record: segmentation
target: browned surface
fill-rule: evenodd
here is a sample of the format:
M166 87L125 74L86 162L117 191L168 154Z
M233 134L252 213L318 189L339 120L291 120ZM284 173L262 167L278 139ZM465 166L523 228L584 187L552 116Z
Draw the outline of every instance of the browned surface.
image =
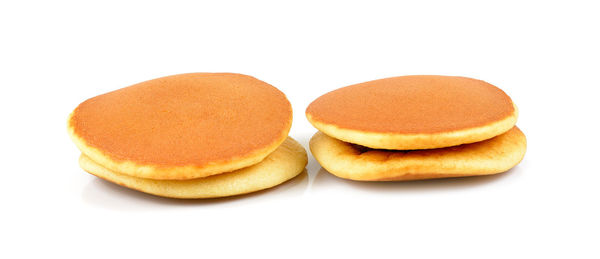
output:
M452 131L482 126L505 118L513 113L514 109L511 99L501 90L494 86L483 81L462 77L436 76L403 76L372 81L341 88L319 97L308 106L306 113L312 115L315 120L344 128L371 132L390 133L436 133Z
M146 164L173 166L194 165L199 166L218 160L225 160L247 155L256 150L268 147L282 138L282 134L286 135L291 124L292 112L290 104L283 93L272 86L249 76L234 74L191 73L155 79L124 88L86 100L76 108L69 122L75 133L86 141L88 145L99 149L115 160L128 160Z

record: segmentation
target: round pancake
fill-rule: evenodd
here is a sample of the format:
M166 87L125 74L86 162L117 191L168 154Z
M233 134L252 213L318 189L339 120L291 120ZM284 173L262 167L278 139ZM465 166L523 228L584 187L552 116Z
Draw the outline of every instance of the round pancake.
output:
M83 154L79 157L80 166L89 173L104 179L132 189L159 196L184 199L199 198L209 198L231 196L253 192L276 186L300 174L304 169L307 163L307 154L303 147L289 136L279 147L262 161L254 165L231 172L202 178L187 180L159 180L138 178L114 172L98 164Z
M322 132L317 132L310 141L310 148L313 155L323 168L335 175L342 178L364 181L396 181L480 175L494 174L504 172L518 164L522 159L526 150L526 139L523 133L515 126L506 133L484 141L439 149L406 151L394 150L377 150L341 141L328 136Z
M258 163L277 148L287 137L292 121L292 107L282 92L267 83L246 75L226 73L191 73L164 77L144 82L91 98L80 104L72 113L68 121L68 130L73 140L83 154L109 170L134 177L164 180L182 180L203 177L231 171Z
M440 76L402 76L371 81L341 88L328 93L318 98L309 105L306 111L307 118L317 129L337 139L373 148L403 150L426 149L445 147L475 142L491 138L507 131L515 125L518 112L510 97L497 87L483 81L462 77Z

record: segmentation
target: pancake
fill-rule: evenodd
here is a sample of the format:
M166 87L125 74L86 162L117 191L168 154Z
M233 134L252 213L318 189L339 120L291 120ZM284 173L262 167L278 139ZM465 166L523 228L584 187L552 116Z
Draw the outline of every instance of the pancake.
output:
M318 98L310 104L306 110L306 116L313 126L330 136L345 141L376 149L408 150L441 148L485 140L501 134L511 129L516 123L518 111L511 99L500 89L486 82L470 78L445 76L402 76L371 81L341 88L328 93Z
M526 149L526 139L523 133L515 126L506 133L487 140L475 143L437 149L405 151L395 150L377 150L341 141L326 135L322 132L317 132L310 141L310 148L313 155L324 169L341 178L363 181L396 181L469 176L494 174L504 172L518 164L524 156Z
M84 154L80 155L80 166L89 173L104 179L132 189L159 196L184 199L199 198L211 198L238 195L257 191L276 186L300 174L304 169L307 163L307 154L303 147L293 139L288 137L275 151L270 154L261 162L254 165L231 172L207 177L189 180L158 180L138 178L114 172L96 163Z
M246 167L260 162L286 139L292 123L292 107L282 92L267 83L246 75L226 73L191 73L164 77L144 82L91 98L80 104L71 114L68 121L68 132L83 154L110 171L135 177L162 180L182 180L205 177Z

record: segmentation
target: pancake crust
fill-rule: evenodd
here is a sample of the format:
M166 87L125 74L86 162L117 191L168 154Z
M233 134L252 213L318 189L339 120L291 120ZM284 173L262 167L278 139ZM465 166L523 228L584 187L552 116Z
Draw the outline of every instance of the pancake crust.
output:
M395 150L377 150L345 142L328 136L322 132L317 132L310 141L310 148L313 155L316 159L327 171L341 178L363 181L398 181L494 174L504 172L515 166L523 159L526 149L526 137L516 126L506 133L487 140L475 143L438 149L405 151Z
M282 92L270 85L250 76L226 73L192 73L164 77L144 82L91 98L80 104L72 113L68 121L68 132L82 153L104 167L112 171L136 177L163 180L183 180L209 176L242 168L259 162L276 149L287 137L292 121L291 105Z
M309 105L306 111L307 118L317 129L337 139L373 148L403 150L428 149L446 147L485 140L506 132L515 125L518 114L517 108L509 97L502 90L484 81L462 77L438 76L402 76L371 81L337 89L318 98Z
M104 179L132 189L159 196L184 199L225 197L253 192L276 186L300 174L307 164L307 154L303 147L289 136L280 146L260 163L228 173L190 180L158 180L138 178L114 172L98 164L83 154L79 157L80 166L89 173Z

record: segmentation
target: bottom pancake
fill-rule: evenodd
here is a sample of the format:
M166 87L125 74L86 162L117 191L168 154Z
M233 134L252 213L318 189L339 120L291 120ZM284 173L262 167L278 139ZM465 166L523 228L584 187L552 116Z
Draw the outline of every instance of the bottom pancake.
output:
M188 180L157 180L133 177L111 171L96 163L82 153L79 160L80 166L89 173L101 178L132 189L159 196L184 199L224 197L249 193L273 187L282 183L300 174L304 169L307 163L307 154L303 147L289 136L279 147L262 161L254 165L230 172L207 177Z
M310 141L310 148L313 155L324 169L339 177L353 180L368 181L399 181L496 174L507 171L518 164L523 159L526 149L526 136L516 127L512 127L508 132L490 139L479 142L451 147L435 149L410 151L373 149L345 142L331 137L321 132L317 132Z

